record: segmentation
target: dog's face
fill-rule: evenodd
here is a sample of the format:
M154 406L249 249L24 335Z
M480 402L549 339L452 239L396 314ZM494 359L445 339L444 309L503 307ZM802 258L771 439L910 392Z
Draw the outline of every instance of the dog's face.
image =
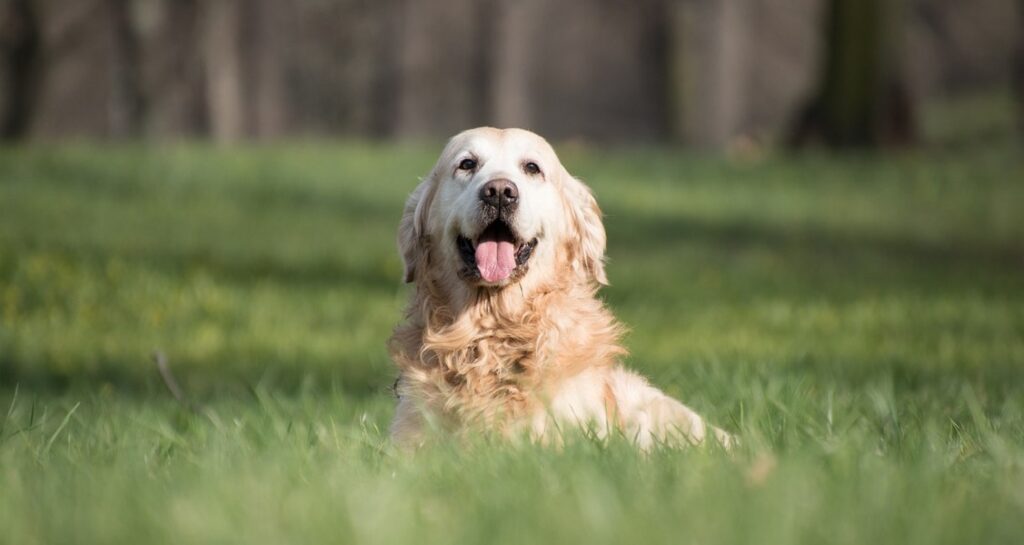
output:
M399 245L406 267L406 281L420 280L423 274L430 274L448 284L460 283L465 286L498 289L530 279L541 280L557 275L572 274L582 279L606 283L603 267L605 235L597 205L589 190L566 172L550 145L542 138L526 130L479 128L460 133L448 143L430 175L424 179L409 198L399 231Z

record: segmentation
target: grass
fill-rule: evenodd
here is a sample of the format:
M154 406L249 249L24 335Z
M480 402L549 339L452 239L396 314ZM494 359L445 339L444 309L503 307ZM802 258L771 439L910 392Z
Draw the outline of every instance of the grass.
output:
M407 297L392 239L404 196L432 163L437 147L339 143L219 150L199 146L11 148L0 150L0 543L356 542L361 543L1019 543L1024 537L1024 165L1008 144L881 157L772 156L734 161L655 150L565 150L564 162L593 186L607 214L611 285L602 295L631 330L629 364L743 440L734 455L700 448L639 454L623 442L572 438L562 450L494 444L439 445L408 458L389 452L385 439L393 374L383 345ZM153 349L163 349L200 412L189 412L168 395L148 357Z

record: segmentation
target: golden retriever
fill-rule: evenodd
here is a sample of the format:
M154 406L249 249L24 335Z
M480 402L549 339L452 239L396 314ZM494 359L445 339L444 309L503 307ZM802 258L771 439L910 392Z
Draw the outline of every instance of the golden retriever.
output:
M525 434L542 441L558 440L557 431L569 425L585 427L603 437L616 429L645 449L656 443L702 443L710 429L721 444L730 445L730 435L705 423L699 415L619 364L626 351L618 342L623 329L595 295L599 286L607 284L604 263L606 236L597 202L588 187L568 173L546 140L526 130L483 127L462 132L450 140L431 172L409 196L399 227L398 244L405 268L405 281L416 283L405 317L388 344L400 374L395 386L399 401L391 428L392 439L400 445L418 445L431 427L450 432L485 429L504 435Z

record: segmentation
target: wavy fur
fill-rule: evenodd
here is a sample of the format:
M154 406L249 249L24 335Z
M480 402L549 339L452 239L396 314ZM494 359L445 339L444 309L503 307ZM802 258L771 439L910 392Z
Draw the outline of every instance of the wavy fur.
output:
M618 364L627 351L619 344L623 328L595 295L600 285L607 283L604 270L605 233L596 201L586 186L568 174L556 159L552 182L560 184L558 209L566 221L550 223L564 232L547 233L544 242L553 246L544 261L527 270L512 284L498 287L469 284L455 273L440 248L449 232L440 222L429 225L428 214L450 215L449 204L434 199L459 148L475 137L495 140L499 148L512 138L540 139L542 151L550 147L533 133L477 129L454 137L429 176L424 179L408 200L399 229L399 245L406 267L405 279L416 283L405 317L389 341L389 351L401 374L396 388L400 400L392 428L392 437L401 444L418 444L429 426L456 433L464 430L487 429L503 434L529 433L544 438L551 435L552 422L566 422L593 427L602 433L615 428L634 437L641 446L678 436L696 443L704 438L705 426L700 417ZM716 430L720 441L728 443L728 435Z

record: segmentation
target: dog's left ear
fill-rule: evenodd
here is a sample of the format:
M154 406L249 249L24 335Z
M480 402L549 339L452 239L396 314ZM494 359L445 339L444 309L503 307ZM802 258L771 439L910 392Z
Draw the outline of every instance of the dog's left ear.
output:
M433 194L433 172L426 179L422 180L407 199L399 226L397 240L400 254L404 264L404 282L409 283L414 282L417 265L422 257L423 245L422 237L426 227L427 214Z
M601 285L609 285L604 266L606 243L606 233L601 219L602 213L592 192L584 183L570 175L564 172L565 189L570 201L569 205L571 220L579 238L582 264L591 277Z

